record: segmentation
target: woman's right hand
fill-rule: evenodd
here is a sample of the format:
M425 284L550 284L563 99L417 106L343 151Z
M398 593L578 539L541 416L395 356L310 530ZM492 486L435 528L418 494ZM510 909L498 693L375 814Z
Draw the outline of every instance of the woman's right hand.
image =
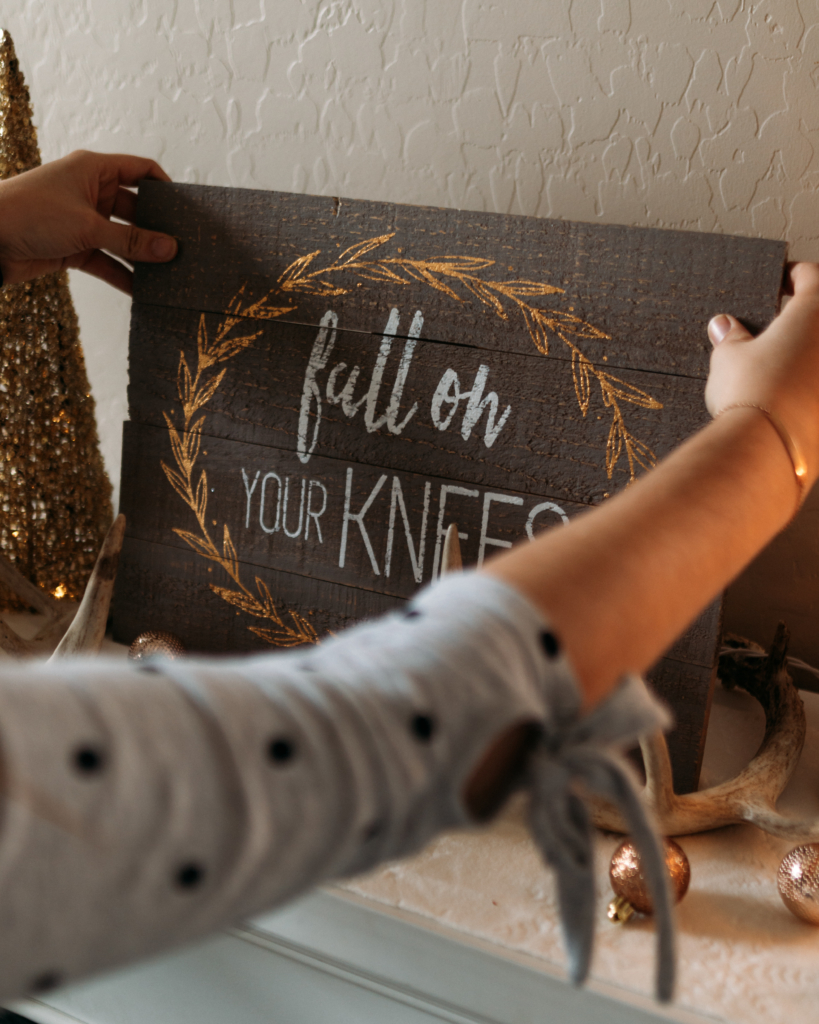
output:
M789 268L788 283L792 296L781 313L756 339L736 319L725 314L718 315L709 323L709 335L714 346L705 397L707 407L713 418L737 406L757 406L770 411L780 420L806 459L808 470L805 486L810 487L819 475L819 264L797 263Z
M6 284L19 283L68 268L79 268L130 294L134 274L119 260L161 263L171 260L177 252L177 241L168 235L134 226L137 197L130 189L144 178L168 182L170 178L154 160L134 156L77 151L70 155L0 182L0 270ZM121 225L111 220L112 216L127 223Z

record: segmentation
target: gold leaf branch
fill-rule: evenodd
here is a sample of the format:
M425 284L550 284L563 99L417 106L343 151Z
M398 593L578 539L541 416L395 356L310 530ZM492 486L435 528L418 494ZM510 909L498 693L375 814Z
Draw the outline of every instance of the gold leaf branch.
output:
M210 589L222 599L248 614L265 622L265 626L249 626L250 631L274 646L288 647L318 642L317 632L306 618L291 609L286 612L287 620L283 618L266 585L259 577L255 577L256 594L242 582L238 556L228 526L224 524L221 550L212 538L207 523L208 488L206 470L202 470L194 484L196 463L199 455L205 415L196 415L214 396L226 373L226 368L215 370L249 347L262 334L261 330L243 334L233 332L238 325L246 325L248 317L282 315L294 307L270 307L266 298L242 307L243 287L228 307L229 314L218 327L213 340L209 339L205 315L201 314L197 336L197 361L195 377L191 373L185 354L181 351L177 375L177 390L182 409L182 427L178 430L170 413L164 413L175 464L174 469L163 460L161 466L171 486L194 514L199 530L198 534L178 527L173 531L199 555L219 565L235 585L236 589L210 584Z
M475 299L501 319L509 320L510 307L521 315L535 347L548 356L550 339L556 337L569 349L575 393L581 413L585 419L590 406L593 379L597 383L604 406L611 409L612 420L606 447L606 473L610 480L621 456L625 451L629 470L629 483L635 479L638 466L648 469L657 463L654 452L628 430L620 403L659 410L663 405L644 391L597 367L580 349L578 342L584 339L610 339L609 335L573 314L553 308L542 309L528 300L566 293L561 288L541 282L523 279L504 281L482 278L477 274L494 265L494 260L479 257L441 256L433 259L385 258L379 260L365 259L368 254L394 237L394 231L349 246L327 266L315 267L321 249L300 257L288 266L276 283L282 295L299 293L327 297L343 296L351 290L327 279L335 275L351 272L365 280L404 286L414 283L424 284L460 303Z
M250 625L249 630L272 645L286 647L319 642L315 629L305 617L290 609L282 615L262 579L255 577L255 593L241 581L237 552L225 523L220 551L207 527L207 474L203 469L194 485L194 471L199 454L205 415L196 416L216 393L227 371L223 365L249 347L262 332L235 333L235 328L251 319L274 319L298 309L298 294L330 298L348 294L351 290L332 278L351 273L363 280L405 286L419 282L461 304L475 300L504 321L515 311L522 317L536 350L548 356L551 339L557 338L569 349L574 388L580 412L585 419L590 407L594 381L612 417L606 445L606 474L610 480L624 452L628 463L629 483L635 479L638 467L648 469L657 463L653 450L628 431L621 404L659 410L663 405L646 392L596 366L583 352L578 343L585 339L610 339L606 333L567 311L537 306L530 301L565 292L560 287L525 279L502 281L478 276L496 263L490 259L466 256L440 256L433 259L364 258L395 235L391 232L351 245L325 267L315 265L321 249L296 258L280 275L276 288L255 302L244 302L244 284L231 301L213 339L209 338L204 314L199 318L196 375L192 375L185 354L181 352L176 383L184 421L178 430L170 414L164 413L176 468L160 463L169 482L195 516L199 534L177 528L173 531L201 556L221 566L236 588L209 585L214 593L240 611L264 621L265 625ZM274 305L276 295L283 303Z

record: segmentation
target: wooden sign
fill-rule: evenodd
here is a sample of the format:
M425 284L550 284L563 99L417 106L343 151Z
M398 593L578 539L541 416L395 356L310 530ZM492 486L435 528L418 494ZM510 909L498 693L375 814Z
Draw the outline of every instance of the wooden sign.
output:
M712 314L728 309L759 330L776 312L785 253L781 243L702 234L641 230L273 193L144 182L139 193L139 223L179 237L180 254L170 266L138 265L130 338L130 422L125 424L121 506L129 522L115 596L114 636L127 643L145 629L171 629L194 651L224 652L295 646L400 605L439 572L443 536L456 521L468 565L565 521L624 487L709 419L702 399L710 349L705 329ZM655 688L673 705L679 724L670 741L678 789L695 788L708 713L720 614L719 604L709 609L650 673Z

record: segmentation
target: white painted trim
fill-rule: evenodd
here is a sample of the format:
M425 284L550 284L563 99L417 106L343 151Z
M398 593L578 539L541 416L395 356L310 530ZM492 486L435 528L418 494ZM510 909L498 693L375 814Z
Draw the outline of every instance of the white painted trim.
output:
M701 1024L711 1019L673 1007L667 1008L626 990L594 982L581 991L570 986L557 965L464 935L430 920L332 888L315 893L294 904L180 952L10 1007L39 1024L178 1024L184 1020L204 1024L346 1024L518 1024L522 1021L552 1024Z
M612 984L593 980L580 990L570 985L561 966L457 931L426 917L376 902L334 886L323 889L291 906L257 919L233 933L250 941L266 941L283 956L294 950L354 974L373 979L395 991L419 994L432 1005L449 1008L478 1020L513 1024L520 1020L613 1024L704 1024L715 1019L675 1006L663 1007L650 998ZM544 1018L544 1006L551 1008Z
M8 1005L8 1009L25 1017L37 1024L86 1024L81 1019L63 1012L53 1007L46 1005L38 1000L28 999Z
M279 955L322 971L344 981L421 1011L435 1018L454 1024L497 1024L496 1020L484 1016L466 1015L456 1007L443 1004L426 996L421 992L411 990L344 965L281 940L277 940L260 933L245 929L234 932L238 937L267 949Z

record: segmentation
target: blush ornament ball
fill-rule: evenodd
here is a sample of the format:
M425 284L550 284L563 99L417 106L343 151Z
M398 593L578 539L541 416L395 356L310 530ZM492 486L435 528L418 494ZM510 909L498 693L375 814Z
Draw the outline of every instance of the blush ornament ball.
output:
M624 840L611 857L609 876L616 898L608 905L607 916L613 923L626 923L636 912L645 915L653 914L653 905L637 849L630 840ZM691 874L688 858L680 846L673 840L666 838L663 842L666 866L668 871L675 903L679 903L688 890Z

